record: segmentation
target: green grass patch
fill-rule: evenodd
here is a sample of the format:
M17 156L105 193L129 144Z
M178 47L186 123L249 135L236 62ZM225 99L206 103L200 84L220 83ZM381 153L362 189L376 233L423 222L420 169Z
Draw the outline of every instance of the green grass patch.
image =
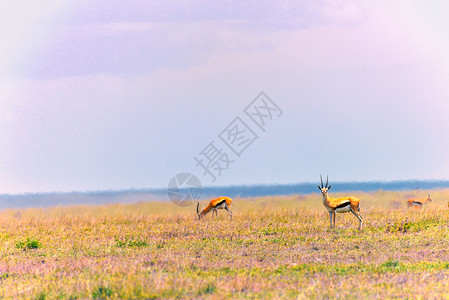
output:
M106 286L98 286L92 291L92 295L91 293L93 299L109 299L113 294L113 290L110 288Z
M16 242L16 248L23 249L23 250L36 249L41 247L42 246L40 242L38 240L27 238L27 240L25 241L20 241Z
M216 290L216 285L213 283L207 283L206 285L199 289L197 294L198 296L209 295L213 294Z
M117 247L125 248L128 247L132 248L135 247L148 247L149 245L147 241L139 238L127 237L121 237L115 236L115 243Z

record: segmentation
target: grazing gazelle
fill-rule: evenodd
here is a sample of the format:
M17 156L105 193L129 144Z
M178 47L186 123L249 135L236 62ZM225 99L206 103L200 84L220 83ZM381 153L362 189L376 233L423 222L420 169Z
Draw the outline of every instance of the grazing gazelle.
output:
M199 210L199 201L197 205L197 210L198 220L199 220L207 214L212 211L216 214L218 218L218 214L217 210L220 209L226 209L230 216L231 221L232 219L232 212L230 208L232 204L232 200L231 198L222 196L222 197L217 198L210 201L209 205L204 208L200 213Z
M320 176L321 182L321 186L318 186L322 194L322 198L323 204L329 212L330 218L330 225L331 229L335 227L335 217L337 212L340 213L352 212L359 220L359 230L363 229L362 228L363 218L360 213L360 206L359 208L360 200L355 197L333 198L328 197L328 191L331 187L331 185L328 185L328 176L324 187L323 182L321 175Z
M422 208L423 204L427 204L425 203L430 202L433 200L430 198L430 194L425 198L411 198L407 200L407 203L410 208L414 208L418 209Z

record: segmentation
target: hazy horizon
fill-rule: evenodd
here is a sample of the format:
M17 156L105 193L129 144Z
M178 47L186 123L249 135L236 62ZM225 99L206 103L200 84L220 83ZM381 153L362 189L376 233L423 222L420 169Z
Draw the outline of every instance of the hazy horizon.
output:
M378 185L388 188L384 189L389 191L388 187L392 187L394 191L397 187L401 190L413 190L430 189L426 186L431 186L438 189L443 189L449 186L449 180L421 180L412 179L408 180L396 180L384 181L380 180L364 181L335 181L331 182L334 191L349 191L354 189L347 187L355 186L359 187L367 185L368 186L374 186ZM88 190L56 191L14 193L0 193L0 196L24 196L47 195L59 195L64 194L68 195L75 194L98 194L98 195L130 193L156 193L161 195L167 200L171 200L167 195L167 187L139 187L135 188L98 190ZM260 187L265 188L277 187L310 186L314 191L319 181L314 182L310 181L304 181L302 182L280 183L269 183L265 184L261 183L247 184L217 185L212 185L200 186L204 190L210 190L212 191L226 189L233 189L237 192L239 188L256 188ZM412 186L414 183L423 185L426 187L416 186ZM180 187L183 188L188 189L188 187ZM375 190L370 187L369 190ZM364 189L359 190L364 192Z

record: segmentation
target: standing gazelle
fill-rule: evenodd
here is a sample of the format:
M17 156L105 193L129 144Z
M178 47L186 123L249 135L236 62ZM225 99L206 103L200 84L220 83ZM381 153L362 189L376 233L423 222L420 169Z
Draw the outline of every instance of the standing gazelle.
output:
M197 205L197 210L198 220L199 220L207 214L212 211L216 214L218 218L218 214L217 210L220 209L226 209L230 216L231 221L232 219L232 212L230 208L232 204L232 200L231 198L222 196L222 197L217 198L210 201L209 205L204 208L200 213L199 210L199 201Z
M410 208L421 209L424 203L425 205L427 202L431 202L433 200L430 198L430 194L426 197L428 198L411 198L407 200L407 203Z
M351 212L358 218L359 222L359 230L363 229L362 228L363 218L360 213L360 206L359 208L360 200L355 197L331 198L328 195L328 191L331 187L331 185L328 185L328 176L324 187L323 182L321 175L320 176L321 182L321 186L318 186L322 194L322 198L323 204L329 212L330 218L330 225L331 229L335 227L335 221L336 213L342 213Z

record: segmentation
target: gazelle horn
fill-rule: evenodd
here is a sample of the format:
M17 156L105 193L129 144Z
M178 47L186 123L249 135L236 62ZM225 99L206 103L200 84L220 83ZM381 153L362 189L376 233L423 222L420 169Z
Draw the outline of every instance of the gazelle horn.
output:
M324 187L322 177L320 174L321 186L322 189Z
M326 184L326 188L328 188L328 176L327 174Z

